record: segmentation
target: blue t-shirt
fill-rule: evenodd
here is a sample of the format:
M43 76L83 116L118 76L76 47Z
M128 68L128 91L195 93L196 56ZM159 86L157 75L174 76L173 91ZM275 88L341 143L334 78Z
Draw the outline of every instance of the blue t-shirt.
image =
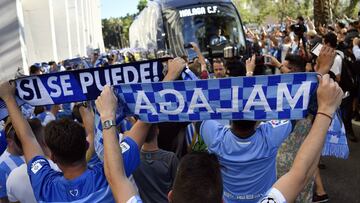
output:
M278 149L282 143L289 135L292 129L292 124L288 121L270 121L259 125L255 132L251 137L244 139L239 138L232 133L230 128L226 127L215 121L210 121L202 122L200 129L200 134L208 147L208 151L217 155L220 162L224 188L224 199L226 203L239 202L258 202L272 186L276 180L276 157Z
M5 151L7 147L7 143L6 139L5 132L3 129L1 132L0 130L0 155L3 154L4 150Z
M80 176L72 180L68 180L64 178L63 174L52 169L51 168L48 161L42 156L37 156L30 160L27 166L31 184L34 191L35 198L39 202L45 202L49 203L54 202L71 202L75 203L86 202L115 202L105 176L102 162L98 162L94 167L90 167ZM128 176L136 169L140 162L139 151L138 147L135 141L130 138L125 138L122 144L127 147L122 147L123 153L123 158L126 175Z
M16 156L11 154L7 151L5 151L0 157L0 198L7 197L6 182L7 179L11 171L15 168L23 164L24 163L24 159L23 156Z

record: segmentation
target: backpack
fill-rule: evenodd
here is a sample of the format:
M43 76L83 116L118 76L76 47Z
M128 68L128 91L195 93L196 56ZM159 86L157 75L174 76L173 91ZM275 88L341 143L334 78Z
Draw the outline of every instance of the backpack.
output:
M342 62L341 75L339 85L342 89L344 92L349 91L349 92L353 92L357 85L356 67L356 63L354 59L350 56L344 56L344 57L340 54L337 53L338 55L342 57Z

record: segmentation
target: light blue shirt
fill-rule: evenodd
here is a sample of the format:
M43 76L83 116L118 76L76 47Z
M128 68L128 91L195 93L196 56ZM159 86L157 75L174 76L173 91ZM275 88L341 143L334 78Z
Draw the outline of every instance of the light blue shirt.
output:
M246 139L242 139L234 135L228 127L225 127L216 121L211 120L202 122L200 129L200 134L208 147L208 151L217 155L220 162L224 189L224 199L226 203L239 202L254 203L259 201L263 197L276 181L276 157L278 149L282 143L289 135L292 129L292 124L288 121L269 121L260 125L252 136Z
M22 156L16 156L11 154L7 151L5 151L0 157L0 198L7 197L6 185L6 181L11 171L15 168L23 164L24 162L24 157Z

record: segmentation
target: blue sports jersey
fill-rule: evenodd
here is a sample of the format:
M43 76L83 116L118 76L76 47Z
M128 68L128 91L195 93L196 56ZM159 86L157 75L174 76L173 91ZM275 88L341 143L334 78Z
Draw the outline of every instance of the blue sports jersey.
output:
M200 134L208 147L208 151L217 155L220 162L224 188L224 199L226 203L239 202L258 202L272 186L276 180L276 158L277 152L284 139L286 139L292 130L292 124L288 121L272 121L264 123L259 126L251 137L244 139L239 138L232 133L230 128L226 127L215 121L204 121L201 125Z
M4 151L5 151L7 147L7 143L6 139L5 132L3 129L1 132L0 130L0 155L2 155Z
M0 198L7 197L6 184L6 182L7 178L12 170L17 167L23 164L24 162L24 158L21 156L15 156L10 154L9 152L5 151L0 157Z
M90 167L80 176L72 180L66 180L62 173L56 171L51 168L48 161L42 156L37 156L28 162L28 172L35 197L38 202L45 202L49 203L53 202L71 202L75 203L86 202L115 202L105 176L102 162L98 162L94 167ZM126 175L128 176L136 169L140 162L139 151L137 144L130 138L125 138L122 144L127 146L123 149L123 158Z
M35 116L34 113L34 109L36 108L27 103L25 103L21 106L21 110L24 116L28 119L30 119L34 117Z

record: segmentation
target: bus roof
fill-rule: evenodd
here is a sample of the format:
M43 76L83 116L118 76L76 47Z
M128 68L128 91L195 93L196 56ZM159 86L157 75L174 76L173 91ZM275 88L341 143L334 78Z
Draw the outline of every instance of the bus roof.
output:
M157 2L164 8L176 8L183 7L191 5L201 4L208 3L231 3L231 0L151 0Z

